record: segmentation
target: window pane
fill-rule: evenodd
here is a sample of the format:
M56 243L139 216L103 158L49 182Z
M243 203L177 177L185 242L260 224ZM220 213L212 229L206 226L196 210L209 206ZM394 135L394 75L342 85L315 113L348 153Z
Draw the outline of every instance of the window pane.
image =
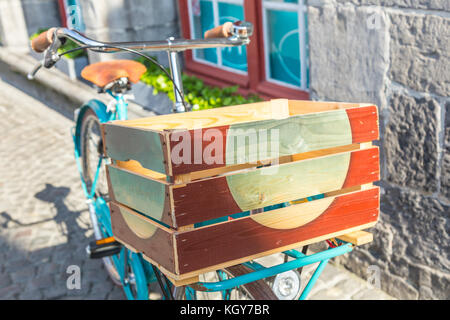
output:
M300 75L301 69L300 58L299 38L298 17L298 12L292 11L286 11L266 9L267 22L266 29L267 35L268 57L269 67L268 74L269 78L291 84L297 86L301 86Z
M247 60L246 49L243 45L238 47L222 48L222 65L235 69L247 72ZM244 10L242 5L233 4L224 2L218 2L219 16L219 23L222 24L228 21L235 22L235 21L244 20Z
M214 14L213 5L212 1L204 0L191 0L192 7L193 23L194 34L194 38L199 39L203 38L204 32L210 29L214 28ZM208 61L209 62L217 64L218 63L217 50L213 48L211 49L194 50L194 54L195 58Z

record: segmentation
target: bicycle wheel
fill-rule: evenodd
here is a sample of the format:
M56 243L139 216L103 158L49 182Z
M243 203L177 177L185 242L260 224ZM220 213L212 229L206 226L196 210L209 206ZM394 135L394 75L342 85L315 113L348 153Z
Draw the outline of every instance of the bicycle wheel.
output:
M121 251L118 258L120 262L118 265L124 266L122 277L123 279L123 286L126 296L128 300L147 300L149 295L145 272L139 255L131 251L124 247Z
M79 140L82 174L82 176L85 182L88 193L91 193L92 186L100 158L103 157L103 145L100 127L100 122L95 112L91 109L86 109L81 120L80 141ZM90 216L94 232L94 236L96 240L112 236L112 234L109 234L105 227L102 227L98 219L96 209L92 203L90 206ZM105 169L103 164L100 169L97 183L96 190L100 190L95 193L94 200L100 196L107 201L107 193L108 193ZM120 276L111 258L105 256L103 263L110 277L115 284L120 286L122 285Z
M232 300L277 300L276 296L269 285L263 280L263 279L248 283L232 289L221 292L212 292L196 291L187 286L179 287L174 289L174 298L178 300L188 299L207 300L213 299L215 300L219 299ZM233 278L252 272L253 270L241 264L217 271L214 273L211 272L201 276L205 279L200 279L200 281L206 281L210 282L223 280Z
M99 161L104 158L103 149L103 143L100 126L100 122L95 112L91 109L86 109L81 120L80 141L80 151L82 174L88 193L92 193L93 183L97 174L97 169L99 171L95 187L94 202L90 204L90 215L94 231L95 240L99 240L114 235L110 233L111 228L104 225L100 222L97 210L109 215L109 209L106 203L109 199L108 194L108 188L104 161ZM106 270L113 282L117 285L122 286L128 299L137 299L139 300L148 299L148 285L146 276L142 261L138 254L131 252L124 247L119 254L111 257L106 257L102 259Z
M83 177L85 182L88 194L91 194L98 168L100 170L98 176L95 187L95 193L94 198L99 196L103 198L107 201L108 199L108 188L104 163L99 168L100 160L104 158L103 151L103 143L100 126L100 122L96 114L92 109L89 109L84 112L81 124L80 140L81 161Z

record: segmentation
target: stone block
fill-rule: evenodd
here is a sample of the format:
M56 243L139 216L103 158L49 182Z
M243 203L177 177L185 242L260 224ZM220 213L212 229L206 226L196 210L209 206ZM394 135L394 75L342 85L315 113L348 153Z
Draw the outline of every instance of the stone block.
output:
M432 93L445 97L450 96L450 18L443 17L435 15L428 15L409 13L390 13L391 26L390 31L391 38L390 43L390 50L391 62L389 72L389 76L392 80L416 91Z
M0 289L11 285L12 284L11 277L6 273L2 274L0 274Z
M440 194L445 198L447 202L450 202L450 102L445 103L445 122L443 150L441 168L441 176L440 174L441 179Z
M381 208L380 219L376 226L368 230L374 234L374 241L367 245L356 248L351 254L335 258L334 261L353 271L363 278L369 278L368 266L379 266L380 272L380 282L382 290L399 299L444 299L448 296L450 279L449 272L450 268L449 255L450 251L449 240L449 225L448 212L450 212L450 206L444 204L434 197L425 196L420 193L405 189L392 187L382 182Z
M17 299L17 296L22 292L22 288L21 290L20 286L14 284L0 289L0 299L3 300L12 300Z
M443 275L448 274L450 270L449 256L450 252L449 238L450 222L448 218L450 206L444 204L432 197L427 197L415 192L407 191L397 188L385 187L385 193L381 199L381 210L386 213L383 220L395 228L394 242L403 244L403 250L393 250L391 255L388 259L389 273L397 274L415 288L423 298L442 298L449 290L443 285L446 281L433 283L432 278L444 279ZM429 297L428 287L433 288L433 295Z
M25 53L29 51L29 42L26 24L20 0L0 0L0 32L1 30L0 38L3 46L8 47L18 53Z
M147 27L165 25L175 21L177 17L177 8L174 0L167 1L151 0L94 0L81 0L82 12L85 24L88 29L100 29L104 28L115 29L139 29Z
M19 294L19 299L22 300L39 300L43 299L44 296L43 295L40 291L36 289L37 290L28 290L24 291Z
M433 294L435 294L437 299L444 300L449 300L450 298L450 277L449 273L444 274L446 275L438 274L433 274L432 272L431 277L431 287L433 291ZM437 292L434 289L435 287L440 288Z
M125 29L121 30L117 29L86 29L86 35L90 38L104 42L135 41L143 41L164 40L171 36L177 37L179 33L177 24L170 24L165 26L157 26L138 29ZM133 59L137 58L137 55L131 53L125 52L110 54L100 53L88 51L88 54L90 63L115 59ZM159 52L148 52L148 54L157 58L160 63L167 67L168 63L167 53L163 51Z
M81 9L84 23L85 23L87 29L99 29L108 27L108 21L110 15L115 15L119 14L123 6L124 0L95 0L97 1L89 0L80 0ZM119 19L116 23L127 23L128 21L121 21L124 19Z
M38 29L43 28L47 28L59 26L61 25L61 20L57 1L51 0L22 0L22 5L27 27L28 35L31 35L38 31Z
M450 11L450 2L447 0L387 0L337 0L337 2L344 3L350 2L356 5L373 5L389 7L403 8L407 8L429 10L437 10Z
M327 288L319 291L313 295L308 298L311 300L348 300L355 294L360 290L364 289L364 284L357 280L348 278L339 282L332 287Z
M393 296L399 299L406 300L415 300L419 298L418 290L412 286L408 280L397 276L391 273L381 272L381 287L383 291L387 292Z
M382 108L385 100L384 91L384 80L388 65L388 58L387 23L385 13L377 8L365 8L350 6L338 6L326 5L320 8L308 7L308 23L310 59L310 89L312 98L320 100L375 103Z
M28 286L30 290L43 289L50 288L55 284L52 275L47 275L38 277L32 279Z
M450 252L449 237L450 223L448 216L450 210L450 206L442 203L438 200L432 197L424 196L417 192L403 190L399 188L385 187L385 192L381 199L381 210L387 214L384 217L385 222L393 226L396 230L393 241L398 242L402 242L406 244L406 248L405 252L397 252L393 251L393 255L397 254L403 256L411 262L430 266L437 270L444 272L450 272L450 266L449 256Z
M389 103L389 120L387 124L384 142L384 146L386 158L386 180L401 186L409 187L413 189L431 193L437 191L438 175L438 135L439 127L438 122L440 110L438 102L430 97L415 97L402 93L395 92L392 96Z
M122 300L126 299L126 296L123 290L124 289L118 288L120 287L115 287L108 295L107 299L110 300Z
M154 112L158 114L168 114L172 112L173 107L173 103L168 97L165 93L159 93L156 95L153 94L153 87L149 86L142 82L140 82L133 85L132 90L133 95L134 93L134 102L139 104L145 108Z
M36 268L32 265L28 265L21 268L19 269L10 273L11 279L12 279L14 283L26 283L30 281L35 278L36 274Z
M133 33L134 39L137 41L164 40L170 37L178 38L180 33L179 34L178 26L175 22L170 24L155 26L151 26L134 30Z
M388 295L380 290L374 289L364 289L352 296L352 300L392 300L393 298Z
M130 19L133 23L134 28L154 26L167 25L176 22L177 16L177 5L175 0L167 0L163 1L157 0L129 0L126 5L129 13Z

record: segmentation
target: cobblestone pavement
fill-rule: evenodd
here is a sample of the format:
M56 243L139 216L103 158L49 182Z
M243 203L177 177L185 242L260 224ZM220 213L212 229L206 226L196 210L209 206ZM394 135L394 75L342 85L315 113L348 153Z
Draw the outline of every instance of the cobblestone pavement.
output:
M125 297L120 287L115 286L108 277L100 260L90 260L85 258L85 248L93 234L76 167L72 152L73 148L70 132L73 122L34 99L0 80L0 153L0 299L124 299ZM368 289L365 282L346 271L328 265L318 284L312 292L311 299L389 299L382 291ZM81 273L81 290L68 290L66 284L68 276L67 268L72 265L80 266ZM155 298L161 297L157 292Z

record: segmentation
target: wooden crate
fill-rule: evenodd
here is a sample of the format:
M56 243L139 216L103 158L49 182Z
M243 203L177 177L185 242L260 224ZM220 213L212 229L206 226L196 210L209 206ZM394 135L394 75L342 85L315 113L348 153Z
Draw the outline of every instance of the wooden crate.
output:
M282 251L373 226L378 219L379 203L379 189L371 184L379 178L379 151L370 142L379 138L377 106L366 104L300 101L279 99L259 103L125 121L115 121L102 126L105 142L105 152L112 160L112 164L106 166L111 200L111 217L115 238L157 265L173 280L195 279L198 274L236 264L269 254ZM250 210L253 214L235 215ZM272 205L286 204L269 210Z

